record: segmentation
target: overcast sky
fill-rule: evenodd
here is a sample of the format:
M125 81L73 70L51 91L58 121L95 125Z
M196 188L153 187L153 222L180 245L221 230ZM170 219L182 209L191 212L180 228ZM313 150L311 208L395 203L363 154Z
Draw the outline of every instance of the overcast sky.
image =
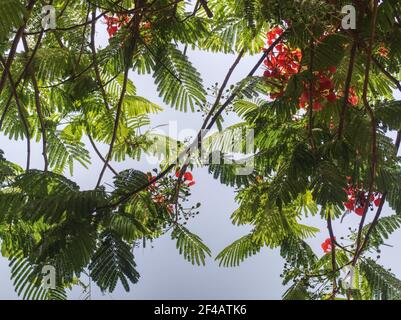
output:
M175 242L170 239L170 233L144 248L135 249L135 255L141 277L137 285L133 286L128 294L119 285L114 293L104 295L93 286L92 298L97 299L279 299L284 291L279 276L283 266L283 262L277 250L264 249L257 255L248 259L237 268L221 268L212 259L208 259L206 267L194 267L180 256L175 247ZM201 202L200 215L190 221L188 226L191 231L199 235L211 249L214 257L226 246L248 232L250 228L232 226L229 215L238 207L234 200L235 190L222 185L207 174L207 169L194 169L194 176L197 182L193 188L192 203ZM179 129L198 129L201 125L202 119L199 113L178 113L164 105L157 93L151 77L131 75L139 94L164 107L164 111L160 114L152 117L152 126L162 125L174 120L178 121ZM201 73L205 82L205 86L209 86L217 82L221 83L228 69L234 61L235 56L196 52L191 52L190 59ZM92 158L92 165L89 173L77 164L73 179L84 189L94 188L102 164L89 146ZM399 232L388 241L394 248L386 247L383 251L381 261L401 277L400 259L398 255L401 241L401 233ZM23 165L25 160L25 143L10 141L0 135L0 149L4 150L7 159ZM16 299L9 273L8 261L0 257L0 299ZM321 228L322 232L310 242L318 254L323 254L320 245L328 236L324 223L318 217L305 220L311 225ZM248 57L242 61L232 78L233 83L240 80L251 70L258 57ZM116 169L121 170L131 168L148 171L155 167L144 162L128 161L122 164L113 164ZM358 222L355 216L349 215L343 224L334 224L337 235L347 231L348 226L356 227ZM33 151L33 167L43 168L40 146L36 145ZM78 290L74 290L70 298L78 299L82 293ZM107 147L101 146L103 155L107 153ZM107 173L106 180L110 181L111 175Z

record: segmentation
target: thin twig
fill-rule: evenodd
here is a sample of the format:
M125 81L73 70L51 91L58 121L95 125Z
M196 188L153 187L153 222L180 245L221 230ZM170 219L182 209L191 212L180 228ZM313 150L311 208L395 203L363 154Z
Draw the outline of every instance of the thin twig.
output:
M106 163L106 159L104 158L99 150L96 145L91 135L92 134L87 133L88 138L95 152L102 161L104 163ZM117 176L118 174L116 170L108 163L107 166L113 173L113 174Z

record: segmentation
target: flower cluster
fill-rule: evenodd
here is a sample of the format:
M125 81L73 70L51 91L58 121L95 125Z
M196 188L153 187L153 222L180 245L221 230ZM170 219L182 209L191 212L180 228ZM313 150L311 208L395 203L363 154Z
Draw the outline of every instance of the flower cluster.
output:
M154 203L155 203L160 206L164 206L169 214L172 214L174 210L174 204L170 203L168 195L164 194L162 186L161 187L161 182L155 182L150 186L149 185L148 190L151 194L151 197ZM153 173L148 172L147 177L148 175L148 180L151 181L153 180L157 177L151 174Z
M302 57L302 53L300 49L292 49L281 40L277 44L274 49L270 51L265 60L264 63L267 69L265 70L264 75L267 79L273 79L278 80L279 86L277 84L278 90L270 94L271 99L275 99L283 95L285 87L292 75L297 74L300 70ZM283 34L283 29L279 27L274 27L267 35L267 43L270 47L277 39L277 38Z
M117 14L117 16L111 16L105 15L104 18L105 23L107 26L107 31L109 35L110 38L114 36L122 27L128 25L130 22L132 18L128 15L121 14ZM144 21L146 22L141 22L140 27L141 34L145 42L148 43L151 41L151 35L150 31L151 27L151 22L149 21Z
M348 201L344 205L348 211L357 213L356 214L362 217L368 206L372 211L375 205L377 207L381 205L382 198L382 194L378 192L371 193L369 200L368 197L369 193L365 190L364 190L363 186L354 186L351 181L351 177L347 177L348 181L347 187L343 190L347 193Z
M118 13L116 17L112 16L105 15L104 18L105 22L107 26L107 31L109 35L110 38L114 36L117 31L123 26L129 23L130 21L130 17L126 15L120 15Z
M389 52L390 52L388 48L387 49L383 43L381 43L377 51L377 54L384 58L388 58Z
M264 76L267 81L274 80L273 84L275 88L270 94L270 99L276 99L282 96L287 85L291 77L301 71L302 52L299 48L294 49L280 40L267 56L264 62L265 67ZM330 66L327 70L314 72L313 87L310 91L310 83L306 81L303 83L304 89L299 99L299 108L307 108L310 103L310 93L312 90L313 100L313 104L312 108L316 111L321 111L326 103L334 103L344 96L344 92L340 90L336 90L333 80L334 75L338 69L334 66ZM267 43L269 47L284 33L283 28L276 27L267 33ZM359 99L355 92L354 88L350 88L348 101L351 105L355 106L359 103Z
M314 85L312 89L313 101L313 108L315 111L319 111L323 109L323 105L322 103L325 99L329 103L333 103L337 101L337 96L335 92L335 87L333 81L333 76L336 71L336 67L332 66L326 72L320 71L314 73L315 78L313 82ZM305 108L310 102L310 84L305 82L304 85L304 90L300 97L299 104L299 108Z
M325 103L335 103L337 100L342 98L344 94L343 92L336 92L335 86L333 81L333 77L337 70L335 66L330 66L327 71L320 71L314 72L314 78L312 91L313 99L313 110L317 111L321 111ZM306 108L310 103L310 84L306 82L304 84L304 90L301 95L299 101L299 108ZM354 88L350 88L349 93L348 101L351 105L355 106L359 103L359 99L356 94Z
M193 186L196 183L191 172L185 172L183 175L184 184L188 186L189 187ZM176 177L179 178L181 174L180 170L177 170L176 173Z
M148 191L150 192L152 201L159 207L165 209L172 216L176 207L179 212L176 212L177 215L180 211L184 216L188 216L195 207L190 208L189 210L183 208L179 201L187 201L187 199L190 195L190 187L195 186L195 181L191 172L185 172L182 177L183 181L179 186L177 183L177 179L180 175L180 171L177 171L175 177L168 177L158 180L148 187ZM149 172L147 175L149 181L153 181L156 177L156 176ZM196 208L200 206L197 204ZM176 189L178 185L179 189Z

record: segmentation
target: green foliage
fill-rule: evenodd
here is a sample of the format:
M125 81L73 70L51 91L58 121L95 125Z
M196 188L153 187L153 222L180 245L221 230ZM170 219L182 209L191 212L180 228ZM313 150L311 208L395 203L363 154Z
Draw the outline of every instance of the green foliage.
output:
M211 252L209 248L203 243L200 237L190 232L188 229L181 225L177 224L174 228L171 235L172 239L176 241L177 245L176 246L180 254L182 254L185 259L193 264L201 265L205 265L206 256L211 256Z
M0 24L0 41L4 41L7 37L9 33L18 28L24 23L24 19L28 13L25 7L20 1L16 0L3 0L0 10L0 15L2 18Z
M34 266L27 260L20 255L16 255L10 262L11 272L11 278L15 287L15 292L25 300L67 300L67 295L65 289L59 286L54 289L45 289L42 283L44 280L41 270L38 266Z
M204 104L206 100L201 78L200 75L188 60L188 58L178 49L174 46L168 45L160 48L156 55L155 69L154 74L155 82L160 93L163 98L164 102L182 111L186 111L189 107L193 112L197 106Z
M370 237L370 246L377 248L385 242L389 238L392 233L398 230L401 226L401 216L397 215L393 215L385 217L379 219ZM364 235L370 227L371 229L371 224L368 224L364 227L363 231Z
M370 258L360 262L360 267L361 271L364 275L366 277L369 288L372 290L373 299L384 300L399 299L401 288L401 281L394 276L391 272L385 269Z
M103 291L113 292L116 286L118 281L120 281L127 292L130 289L128 280L135 284L139 279L139 274L136 270L136 265L132 251L132 248L115 234L111 232L105 232L101 241L92 259L92 261L89 267L91 277Z
M252 233L237 240L227 247L217 255L216 260L220 261L219 262L220 266L229 267L234 267L239 266L241 262L242 262L247 258L259 252L261 248L260 244L253 243L252 238Z
M283 296L283 300L308 300L310 299L310 295L306 288L305 287L301 282L298 282L293 285L285 292Z

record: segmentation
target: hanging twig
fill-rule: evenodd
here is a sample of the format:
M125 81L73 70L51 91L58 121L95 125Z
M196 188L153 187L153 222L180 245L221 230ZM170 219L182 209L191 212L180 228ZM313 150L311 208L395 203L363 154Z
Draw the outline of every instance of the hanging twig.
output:
M46 172L48 171L49 163L47 153L47 135L46 124L42 110L40 98L40 92L39 90L37 81L34 72L31 73L31 78L33 86L35 99L36 110L39 120L41 129L42 141L42 154L44 161L44 171ZM23 45L26 52L29 52L29 49L27 41L25 35L23 35L22 38Z

